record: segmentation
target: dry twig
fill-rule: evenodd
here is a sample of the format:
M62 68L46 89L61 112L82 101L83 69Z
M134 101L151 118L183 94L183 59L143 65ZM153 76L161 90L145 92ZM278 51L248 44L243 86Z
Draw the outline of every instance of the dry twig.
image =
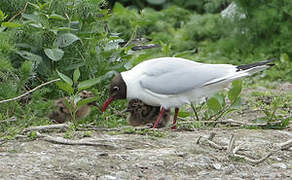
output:
M46 141L58 144L71 145L79 145L92 146L101 147L109 149L116 149L116 146L112 145L98 143L92 142L81 140L71 140L60 137L54 137L47 135L42 134L38 132L37 133L37 137L41 138Z
M2 123L6 123L13 122L17 121L17 118L14 116L11 117L5 120L1 120L0 123L1 124Z
M51 125L39 126L34 126L27 128L23 130L23 133L25 133L33 131L43 131L53 129L60 129L64 130L69 128L70 124L55 124Z
M227 153L229 154L233 153L233 150L235 146L235 137L233 133L232 135L227 148Z
M1 99L0 104L3 103L4 103L16 100L21 98L31 93L40 88L44 86L60 80L60 78L56 79L55 79L42 84L34 88L19 96L13 98L2 100Z
M277 144L278 147L280 147L280 150L287 150L292 147L292 139L291 139L287 141L282 143Z
M265 156L259 159L254 159L250 158L245 155L239 154L233 154L229 156L234 157L241 158L250 163L254 164L258 164L263 162L273 154L273 152L268 153L266 156Z
M25 12L28 5L28 2L27 2L24 7L24 9L23 9L16 14L7 21L10 22L16 18L16 17Z
M216 149L222 150L226 150L227 148L228 147L224 146L218 144L213 141L213 137L214 138L216 134L215 133L211 133L211 134L208 138L201 136L199 136L198 141L197 139L196 143L199 144L202 142L207 142L208 145Z
M229 124L230 126L237 127L247 126L249 127L251 126L264 127L268 125L272 125L270 126L281 124L281 121L270 122L260 123L250 123L238 121L231 119L225 119L227 120L213 121L195 121L197 122L207 124ZM178 122L178 124L190 124L195 122L193 121L187 120L183 118L178 118L184 120L183 122Z
M249 157L246 155L239 152L240 151L244 150L242 147L243 143L237 146L235 146L235 139L236 139L234 135L233 134L229 142L228 146L223 146L219 145L213 141L213 138L206 138L202 136L199 137L196 143L199 144L203 141L207 142L208 145L216 149L225 150L227 150L227 153L229 157L232 157L241 158L245 160L250 163L254 164L258 164L263 162L272 155L276 153L281 150L287 150L292 147L292 139L289 140L285 142L277 144L278 149L270 152L266 155L263 157L259 159L257 159ZM216 133L212 133L210 136L214 137Z

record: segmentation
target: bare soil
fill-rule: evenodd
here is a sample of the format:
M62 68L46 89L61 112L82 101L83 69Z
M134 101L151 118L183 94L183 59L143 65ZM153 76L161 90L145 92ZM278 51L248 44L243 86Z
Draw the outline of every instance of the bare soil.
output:
M243 159L230 157L225 150L218 150L206 144L197 144L197 139L201 136L207 137L213 132L217 133L214 140L220 144L227 145L232 135L236 136L235 146L243 143L244 154L253 158L259 159L273 150L276 144L292 139L292 127L290 122L290 127L284 130L258 130L235 128L228 128L224 127L219 128L197 129L190 131L179 129L175 131L171 130L157 130L166 135L162 137L156 137L144 135L116 133L100 131L92 132L91 137L74 137L73 139L81 139L88 142L93 142L110 145L115 148L103 146L70 145L56 144L45 141L41 138L34 140L26 140L21 138L3 143L0 142L0 179L7 180L15 179L19 180L34 179L89 180L103 180L128 179L132 180L141 179L151 180L194 179L231 179L235 180L246 179L292 179L292 149L278 151L263 162L255 165ZM237 118L248 121L256 116L249 113ZM64 137L64 133L53 132L49 135L56 137ZM284 91L289 92L292 87L289 83Z
M292 150L288 150L280 151L272 156L262 163L255 165L249 163L242 159L230 158L224 150L217 150L207 145L200 144L196 144L198 137L202 135L207 137L211 132L216 132L215 140L223 144L228 144L231 134L234 134L237 138L236 144L245 143L243 147L248 151L244 152L254 158L260 158L269 152L272 148L274 144L286 141L292 138L292 132L284 130L260 130L232 129L210 129L190 131L176 131L166 130L166 137L156 138L143 135L129 134L110 135L110 133L95 133L90 137L83 138L84 140L94 142L101 142L112 145L116 148L97 147L89 146L78 146L55 144L38 139L33 141L25 141L16 140L5 143L0 148L0 179L67 179L105 179L109 180L116 179L226 179L292 179ZM61 133L50 134L56 137L64 135Z

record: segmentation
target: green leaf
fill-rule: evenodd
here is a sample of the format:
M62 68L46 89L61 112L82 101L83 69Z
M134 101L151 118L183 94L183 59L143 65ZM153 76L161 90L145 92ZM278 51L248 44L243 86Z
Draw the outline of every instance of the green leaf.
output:
M38 5L41 10L44 10L48 5L49 7L49 3L42 3L38 2Z
M148 3L155 5L160 5L166 2L164 1L166 0L147 0Z
M79 108L84 105L95 101L98 99L95 97L91 97L89 98L84 99L80 100L77 104L78 109Z
M32 14L22 14L22 17L25 19L29 20L31 22L40 23L41 22L40 17L40 16Z
M12 28L16 28L24 26L18 23L8 22L4 22L0 25L3 27Z
M241 102L242 102L240 97L236 97L238 98L234 101L233 102L231 106L233 108L237 109L241 106Z
M222 108L221 104L219 102L216 98L212 97L213 98L208 99L207 104L208 108L215 112L217 112L221 110Z
M7 15L4 13L3 12L3 11L0 10L0 21L3 21L9 16Z
M52 49L47 48L45 49L44 50L45 53L51 60L56 61L60 61L58 60L62 59L63 55L64 55L64 51L60 49L56 48Z
M40 63L42 61L42 57L40 56L27 51L17 51L16 53L20 55L22 57L27 60L36 61L34 62Z
M77 89L78 87L78 91L79 91L90 88L92 86L96 84L101 82L101 78L94 78L96 79L91 79L83 81L79 83Z
M43 28L43 25L40 23L33 23L29 24L29 25L36 28L41 29Z
M53 29L53 30L58 32L61 31L70 31L73 29L69 27L56 27L54 28Z
M237 100L242 89L242 82L241 80L237 80L232 83L232 87L229 91L228 94L228 98L231 102L232 103Z
M73 104L66 98L64 98L64 102L66 106L69 110L71 112L73 112L75 109Z
M78 83L77 82L80 76L80 71L78 67L76 70L75 68L73 75L73 79L74 83Z
M50 15L49 18L50 19L62 20L66 20L67 19L62 16L54 13Z
M282 120L281 125L283 127L287 127L289 125L290 121L292 118L291 117L287 117L287 118Z
M0 27L0 32L2 32L7 28L4 27Z
M80 67L85 66L85 62L79 62L81 63L71 64L67 65L69 66L64 67L64 70L68 71L72 70L76 70L75 69Z
M213 97L217 99L221 106L221 107L225 107L226 104L225 99L225 95L222 93L216 93Z
M64 81L71 86L73 85L73 81L70 79L72 78L70 78L64 74L60 72L57 70L56 70L60 78Z
M75 35L71 33L64 33L66 34L62 34L58 36L54 42L54 47L66 47L70 45L76 41L80 39Z
M57 81L56 84L58 87L66 92L70 95L72 95L74 91L74 90L68 83L60 81Z
M76 94L73 98L73 101L74 105L78 105L76 104L81 100L83 99L79 96L77 95Z
M123 7L123 5L118 2L116 3L115 4L113 10L113 12L120 15L126 12L127 11L125 7Z
M290 61L289 60L289 58L288 54L285 53L281 54L280 59L280 60L282 63Z
M179 111L178 113L178 117L183 117L181 118L189 117L191 113L189 112L183 111Z

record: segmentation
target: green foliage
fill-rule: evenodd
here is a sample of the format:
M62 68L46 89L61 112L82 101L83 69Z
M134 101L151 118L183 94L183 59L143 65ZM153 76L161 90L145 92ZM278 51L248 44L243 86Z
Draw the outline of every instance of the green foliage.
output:
M227 6L230 1L231 0L203 0L199 1L191 0L141 0L137 1L127 0L122 0L118 2L121 3L125 6L128 6L132 8L145 9L143 8L150 7L156 9L164 9L174 5L190 10L195 11L199 13L217 13L219 12ZM114 0L109 0L110 4L113 4Z
M31 131L28 136L31 140L33 140L37 138L37 132L35 131Z
M212 97L207 100L205 104L204 102L200 107L195 108L197 107L192 106L192 108L195 113L195 114L197 121L208 121L213 120L211 121L216 121L226 116L232 112L239 109L241 102L240 94L242 89L242 81L238 80L237 80L232 83L232 87L231 88L227 93L221 92L220 92L216 94Z
M20 79L18 80L20 80L17 85L18 85L18 89L21 89L24 85L29 79L30 78L32 77L33 73L33 62L29 61L25 61L21 66L19 69L20 70L19 75Z
M183 32L182 37L183 35L182 40L186 40L190 38L194 40L195 40L199 41L208 39L209 40L218 40L220 36L221 33L219 28L218 27L219 23L220 25L221 20L219 15L210 14L202 15L194 14L190 17L190 21L184 26L182 30Z
M292 82L291 17L291 12L292 3L285 0L272 0L268 2L237 0L166 0L153 1L147 0L135 1L123 0L114 4L110 0L108 5L104 0L68 0L64 1L52 0L24 0L1 0L0 7L0 100L18 96L42 83L59 76L63 80L35 92L30 96L20 100L2 104L0 110L0 121L15 116L18 121L2 125L0 131L8 131L3 135L10 137L18 133L24 127L51 123L46 116L53 108L52 99L62 96L69 95L73 104L68 101L67 104L73 113L80 106L94 99L81 100L77 95L80 91L90 88L94 93L99 104L103 103L108 93L108 83L115 71L121 72L147 59L164 56L172 56L188 58L201 62L243 64L265 59L271 57L278 57L274 67L264 72L259 76L248 80L249 84L258 84L262 79L286 81ZM238 109L241 101L239 94L241 90L241 84L234 83L230 91L217 94L211 98L202 106L194 108L198 111L198 117L202 120L217 120ZM86 118L82 119L77 123L92 123L97 126L108 127L117 127L126 125L125 118L118 116L113 112L124 109L126 105L126 100L112 103L112 109L102 114L98 108L93 108L91 114ZM282 106L292 106L285 100L278 100L276 95L273 103L261 107L261 103L255 106L260 107L265 116L261 121L273 122L281 118L281 127L285 127L289 121L289 109ZM153 40L148 43L160 44L161 48L132 52L135 38L145 37ZM232 1L238 5L238 14L245 13L245 18L238 16L222 18L220 12L228 6ZM192 114L186 109L178 113L180 117L185 118ZM195 122L191 127L203 127L202 122ZM121 47L121 43L129 42L126 47ZM22 10L24 13L14 16ZM111 5L113 10L107 10ZM68 137L73 135L68 132Z
M69 96L69 99L65 99L65 102L64 100L66 106L69 110L71 114L73 122L75 126L77 125L76 116L77 110L84 105L97 100L96 99L95 97L83 99L78 95L81 91L87 89L100 82L100 78L97 78L80 82L77 81L80 77L80 72L78 68L73 72L73 80L69 77L58 71L57 72L59 76L63 81L64 82L58 82L57 85L60 89L64 90Z
M164 132L162 131L159 131L151 129L136 129L132 127L127 128L123 129L124 130L120 133L129 134L136 134L149 136L154 137L161 137L159 138L164 137L168 135Z
M292 95L291 93L283 94L282 93L278 96L276 96L276 94L268 92L254 92L252 96L256 97L256 101L253 101L249 102L251 106L255 109L260 109L264 114L264 116L255 119L254 122L257 123L262 123L264 122L268 124L262 128L266 128L283 129L288 126L291 120Z

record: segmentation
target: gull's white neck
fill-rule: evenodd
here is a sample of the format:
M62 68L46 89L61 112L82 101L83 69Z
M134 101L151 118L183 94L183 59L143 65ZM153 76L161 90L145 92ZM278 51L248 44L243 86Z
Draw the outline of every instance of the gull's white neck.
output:
M141 89L139 81L140 80L139 77L141 74L138 72L132 71L134 70L131 70L123 72L122 71L121 75L126 84L127 88L127 99L130 99L139 98L139 91L141 91Z

